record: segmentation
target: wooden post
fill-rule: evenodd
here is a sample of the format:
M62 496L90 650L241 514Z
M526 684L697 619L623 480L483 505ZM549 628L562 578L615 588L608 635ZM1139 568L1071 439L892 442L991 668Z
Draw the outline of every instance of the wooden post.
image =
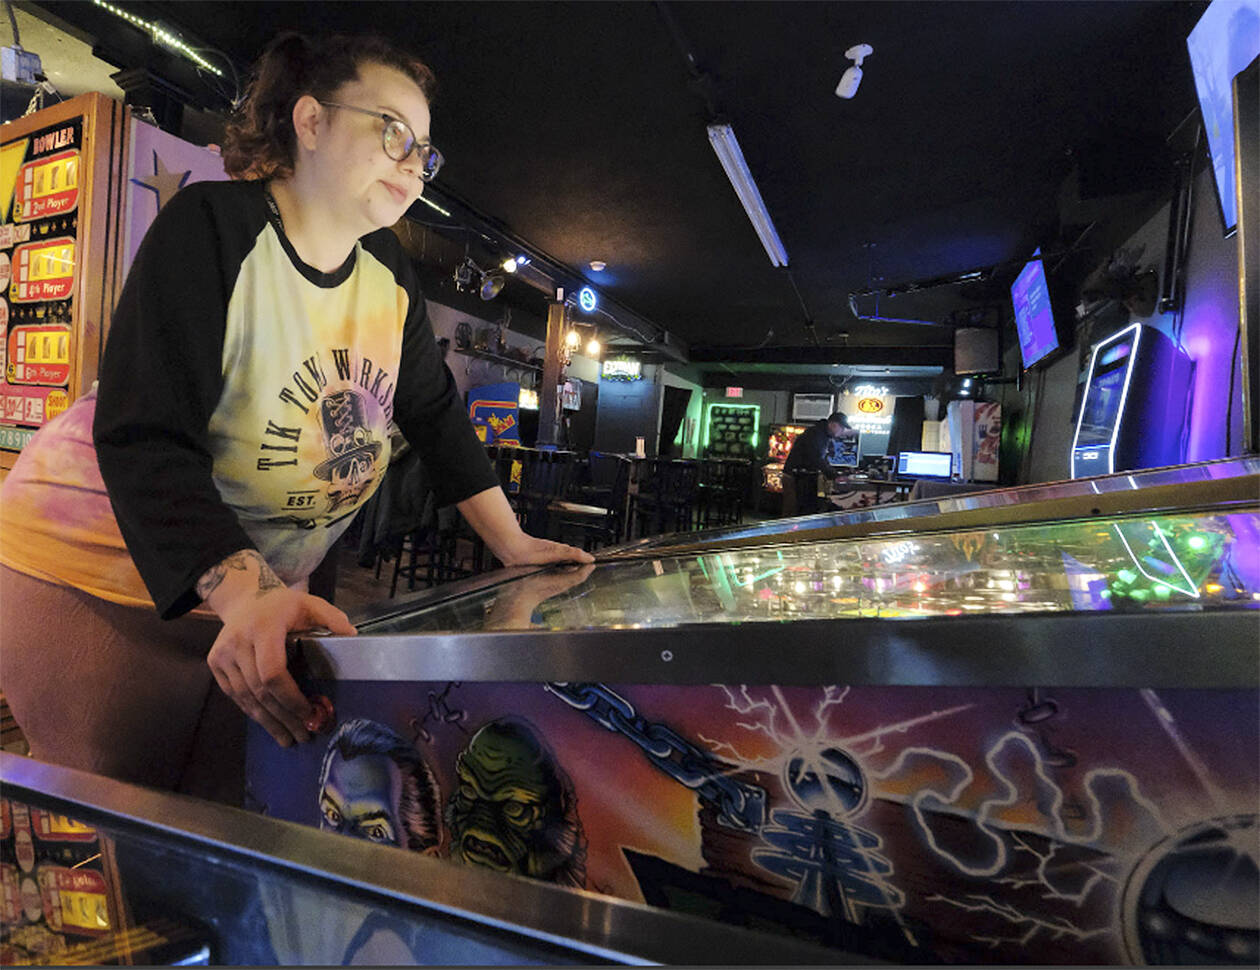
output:
M560 402L558 387L563 382L564 364L561 356L567 327L567 313L565 304L561 301L549 303L548 311L544 361L542 375L542 386L539 396L539 420L537 440L538 446L559 444Z

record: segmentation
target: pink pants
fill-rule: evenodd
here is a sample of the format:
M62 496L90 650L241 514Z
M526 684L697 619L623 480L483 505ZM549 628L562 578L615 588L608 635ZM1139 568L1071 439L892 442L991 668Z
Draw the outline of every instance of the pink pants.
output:
M153 610L117 605L71 588L51 584L0 566L0 685L35 758L123 780L239 804L243 790L245 717L217 686L204 659L220 628L216 620L189 617L163 622Z

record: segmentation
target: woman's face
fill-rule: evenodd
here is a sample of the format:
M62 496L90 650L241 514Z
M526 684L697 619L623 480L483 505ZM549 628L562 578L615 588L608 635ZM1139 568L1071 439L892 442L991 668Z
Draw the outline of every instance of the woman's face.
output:
M390 158L383 148L382 135L386 122L378 117L334 107L322 106L316 151L308 156L323 196L321 202L332 207L342 221L356 228L356 235L395 224L422 193L421 162L414 152L400 162ZM400 71L368 62L359 66L359 77L341 86L328 100L390 116L408 125L420 143L429 141L430 115L427 100L417 84Z

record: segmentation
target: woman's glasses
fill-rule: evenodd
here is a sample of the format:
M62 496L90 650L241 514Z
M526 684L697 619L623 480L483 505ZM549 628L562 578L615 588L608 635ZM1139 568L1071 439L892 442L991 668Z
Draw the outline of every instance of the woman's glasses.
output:
M382 146L387 156L395 161L403 161L414 151L418 155L421 165L420 178L425 182L431 182L442 166L444 159L440 151L428 141L420 142L406 123L388 114L341 103L320 100L321 105L357 112L383 120L385 125L382 135Z

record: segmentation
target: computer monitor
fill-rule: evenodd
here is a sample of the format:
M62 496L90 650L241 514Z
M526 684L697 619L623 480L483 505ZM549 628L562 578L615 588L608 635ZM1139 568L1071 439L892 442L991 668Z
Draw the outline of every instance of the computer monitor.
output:
M899 477L910 478L930 478L947 479L951 477L953 455L949 452L924 452L902 451L898 456L897 473Z

